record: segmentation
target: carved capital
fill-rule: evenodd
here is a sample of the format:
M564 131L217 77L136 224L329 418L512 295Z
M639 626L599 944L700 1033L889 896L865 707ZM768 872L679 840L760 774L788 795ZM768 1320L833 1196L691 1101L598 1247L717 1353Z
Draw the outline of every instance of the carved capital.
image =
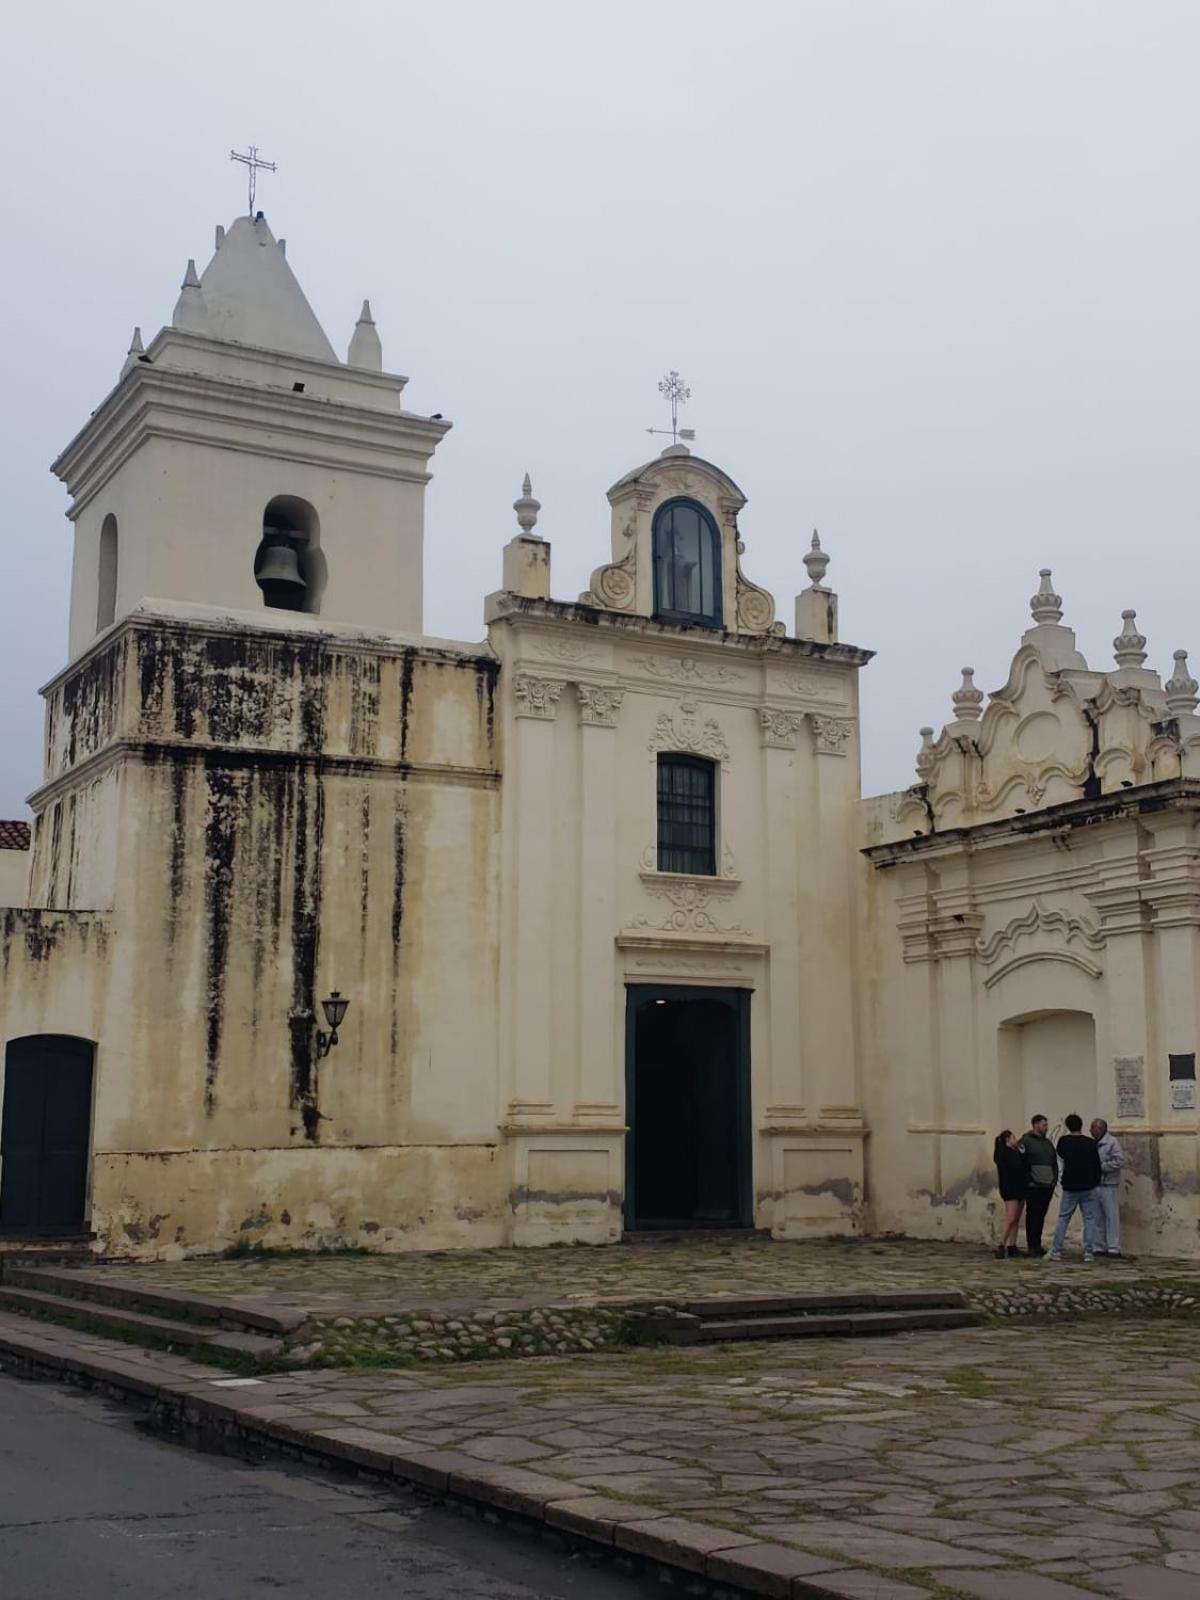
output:
M579 682L576 686L580 705L580 721L585 725L615 727L619 711L625 695L625 689Z
M804 719L804 713L768 707L762 707L758 712L762 734L763 747L792 750L796 748L797 736Z
M552 721L557 713L557 703L565 684L564 680L538 678L522 674L515 678L513 685L516 713L517 717L528 717Z
M850 719L810 715L815 741L816 753L843 757L848 755L854 724Z

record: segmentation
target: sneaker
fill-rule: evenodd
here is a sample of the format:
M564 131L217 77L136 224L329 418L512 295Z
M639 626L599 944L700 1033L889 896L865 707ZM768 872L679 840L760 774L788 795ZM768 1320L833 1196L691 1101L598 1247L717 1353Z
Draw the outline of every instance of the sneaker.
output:
M1119 1250L1110 1250L1106 1253L1110 1259L1122 1259L1122 1252Z
M1045 1254L1044 1255L1043 1259L1053 1262L1061 1262L1063 1258L1061 1254L1052 1251Z
M1092 1264L1095 1260L1095 1255L1086 1251L1083 1256L1083 1260L1084 1264Z

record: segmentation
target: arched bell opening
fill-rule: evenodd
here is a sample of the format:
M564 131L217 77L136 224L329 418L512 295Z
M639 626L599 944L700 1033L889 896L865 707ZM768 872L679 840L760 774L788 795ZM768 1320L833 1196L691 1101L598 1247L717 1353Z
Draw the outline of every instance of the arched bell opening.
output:
M281 494L270 501L263 512L261 539L254 560L254 574L266 607L318 615L326 580L326 567L320 547L320 521L313 506L300 498Z

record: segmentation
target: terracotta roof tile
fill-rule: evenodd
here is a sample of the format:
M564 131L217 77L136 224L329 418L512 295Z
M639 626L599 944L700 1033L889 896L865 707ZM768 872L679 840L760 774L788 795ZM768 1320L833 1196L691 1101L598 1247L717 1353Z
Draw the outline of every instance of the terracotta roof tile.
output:
M31 841L31 831L29 823L21 820L0 820L0 849L29 850Z

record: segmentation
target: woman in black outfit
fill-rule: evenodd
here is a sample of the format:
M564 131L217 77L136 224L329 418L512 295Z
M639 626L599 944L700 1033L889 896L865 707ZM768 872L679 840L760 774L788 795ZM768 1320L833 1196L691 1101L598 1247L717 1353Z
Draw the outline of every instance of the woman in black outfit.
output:
M997 1170L1000 1195L1005 1207L1005 1223L1000 1245L995 1250L997 1258L1014 1257L1018 1255L1016 1243L1028 1185L1028 1178L1023 1157L1017 1140L1012 1131L1006 1129L997 1136L994 1143L994 1160Z

